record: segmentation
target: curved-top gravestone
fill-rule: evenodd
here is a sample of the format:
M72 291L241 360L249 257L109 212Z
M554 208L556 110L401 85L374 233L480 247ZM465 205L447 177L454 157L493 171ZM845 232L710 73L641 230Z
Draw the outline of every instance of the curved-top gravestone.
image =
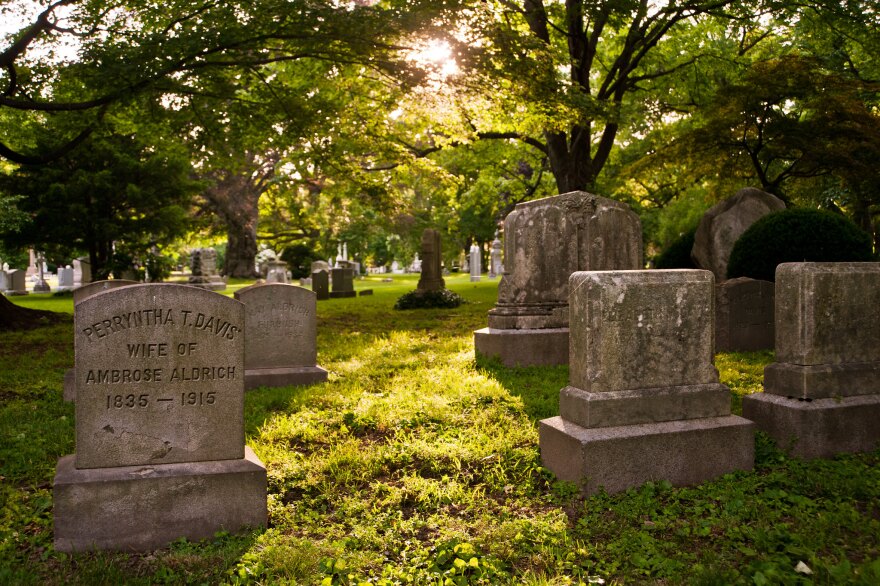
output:
M497 304L489 313L489 327L475 332L475 346L479 354L500 357L505 366L568 363L568 318L569 276L576 271L595 270L630 270L642 268L642 235L639 217L625 204L582 191L577 191L519 204L506 218L504 224L504 271L499 287Z
M740 190L733 196L712 207L702 217L696 232L691 256L698 268L712 271L717 282L727 279L727 270L730 254L736 241L752 224L765 215L785 208L784 202L775 196L755 188L748 187Z

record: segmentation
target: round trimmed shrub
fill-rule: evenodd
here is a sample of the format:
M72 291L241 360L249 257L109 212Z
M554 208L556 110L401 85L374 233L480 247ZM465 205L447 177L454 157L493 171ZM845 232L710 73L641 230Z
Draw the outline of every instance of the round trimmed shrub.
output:
M692 269L697 268L691 257L691 251L693 247L697 226L682 234L676 239L654 259L654 268L659 269Z
M775 281L775 269L778 264L789 262L855 262L872 260L871 237L845 217L825 211L805 209L787 209L766 215L749 227L735 243L730 256L727 272L727 278L746 277L771 281Z
M442 289L437 291L426 291L416 290L406 293L397 299L393 309L399 310L429 308L455 308L462 304L464 300L461 296L447 289Z

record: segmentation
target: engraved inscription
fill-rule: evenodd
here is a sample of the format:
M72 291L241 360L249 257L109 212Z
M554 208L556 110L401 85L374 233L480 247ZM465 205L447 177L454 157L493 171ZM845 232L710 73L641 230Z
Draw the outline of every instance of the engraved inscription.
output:
M88 341L93 342L113 334L135 328L173 326L179 323L186 327L190 327L212 333L223 339L234 340L236 335L241 329L237 326L222 318L188 310L180 310L176 312L172 309L155 308L117 314L94 323L82 329Z

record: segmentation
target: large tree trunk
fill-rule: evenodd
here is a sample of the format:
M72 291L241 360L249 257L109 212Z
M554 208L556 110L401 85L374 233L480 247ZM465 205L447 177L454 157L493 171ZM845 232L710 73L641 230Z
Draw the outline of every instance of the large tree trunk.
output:
M246 278L258 276L255 267L255 258L258 251L256 234L258 210L256 210L249 216L227 220L227 245L224 268L225 275L233 277Z
M4 295L0 294L0 331L26 330L59 322L63 320L67 315L65 314L42 310L38 310L21 307L13 303L8 299Z

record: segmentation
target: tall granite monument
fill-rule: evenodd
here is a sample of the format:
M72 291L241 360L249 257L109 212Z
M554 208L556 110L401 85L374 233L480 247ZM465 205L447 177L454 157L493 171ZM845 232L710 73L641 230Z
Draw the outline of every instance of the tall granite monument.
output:
M666 480L675 485L694 484L736 470L751 470L754 458L753 423L731 414L729 389L720 383L713 362L713 276L709 271L690 270L576 272L570 278L571 350L569 385L560 391L560 416L540 421L539 434L542 463L562 480L578 482L586 495L604 489L612 493L653 480Z
M196 287L170 284L141 284L98 293L76 304L74 313L76 390L76 453L59 459L54 484L54 543L58 551L108 550L141 551L162 547L181 537L194 540L212 537L218 531L234 532L246 527L267 524L266 470L254 453L244 445L244 305L237 301Z
M497 305L489 312L488 327L475 332L475 347L478 355L498 356L506 366L567 364L569 357L568 303L570 275L576 271L642 269L642 235L639 217L625 204L584 192L578 191L518 204L504 221L504 273L499 284Z
M436 230L428 228L423 231L421 245L422 257L420 278L417 285L417 290L424 291L438 291L445 288L445 282L442 277L441 260L442 262L440 233Z

